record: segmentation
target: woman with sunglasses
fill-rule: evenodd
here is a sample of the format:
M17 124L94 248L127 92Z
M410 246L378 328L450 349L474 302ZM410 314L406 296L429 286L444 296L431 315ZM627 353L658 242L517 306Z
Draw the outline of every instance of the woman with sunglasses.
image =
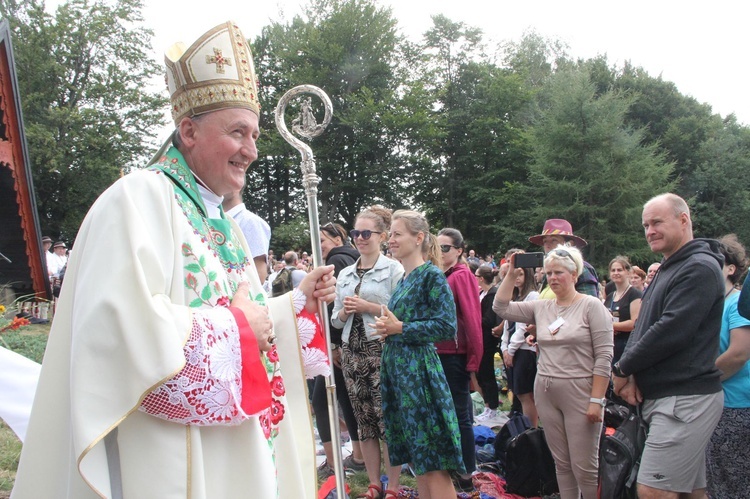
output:
M604 397L609 381L613 344L613 333L611 315L598 298L578 292L575 287L578 276L584 269L583 259L578 248L559 246L547 254L544 260L544 268L548 283L555 295L555 299L518 302L512 300L515 279L505 279L498 288L493 309L499 315L507 319L527 323L535 323L539 353L534 393L537 411L544 425L545 435L556 464L557 479L562 499L596 499L598 480L598 450L605 401ZM518 276L524 270L515 268L515 254L510 258L508 276Z
M381 315L381 308L388 304L393 291L404 272L402 265L397 261L386 257L381 251L386 239L391 220L391 212L383 207L373 206L360 213L350 234L361 256L355 263L341 271L338 277L332 319L332 325L343 329L341 363L347 388L357 422L360 443L370 483L367 493L363 497L380 497L383 492L380 487L381 447L387 463L388 449L386 444L380 390L380 370L382 343L375 329L375 317ZM397 490L401 466L387 467L390 486Z
M447 339L455 340L456 314L452 293L439 266L440 260L437 238L429 232L429 225L422 215L413 211L399 210L394 213L389 244L395 258L401 260L405 270L404 278L399 282L388 305L376 322L377 333L385 339L382 359L381 388L386 434L388 439L391 465L412 463L416 476L419 497L429 499L456 499L456 494L449 471L464 472L456 414L444 372L434 346L435 341ZM385 499L395 499L396 493L388 491Z
M477 385L476 374L479 369L483 353L481 310L477 288L476 278L468 268L463 257L464 241L461 232L453 228L444 228L439 231L437 238L442 254L442 267L454 297L458 324L456 338L436 343L437 352L444 369L456 410L461 438L463 460L468 474L455 477L460 488L472 488L470 475L475 469L475 448L473 426L473 406L470 395L470 384Z
M365 470L364 460L359 441L357 423L347 390L340 362L341 358L342 328L331 327L330 331L333 355L333 372L337 399L352 442L352 453L343 460L343 467L356 471ZM358 251L349 244L345 229L341 225L330 222L320 227L321 253L326 265L334 265L334 276L338 278L341 270L353 264L359 257ZM333 458L325 378L318 375L313 383L311 402L315 415L316 424L326 458L319 468L318 477L323 480L334 473L331 465ZM333 303L329 303L328 307L330 316L333 310Z

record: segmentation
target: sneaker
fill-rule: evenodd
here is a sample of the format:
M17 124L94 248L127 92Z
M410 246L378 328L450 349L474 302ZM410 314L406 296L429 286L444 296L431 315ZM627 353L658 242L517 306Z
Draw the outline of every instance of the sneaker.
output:
M499 413L498 410L488 409L483 420L484 421L491 420L497 417L498 417Z
M483 411L475 416L473 417L478 421L480 421L484 419L490 409L490 408L485 406L484 411Z
M484 410L481 414L474 416L475 421L483 421L487 419L488 412L492 412L492 410L487 407L486 406Z
M318 480L321 482L325 481L329 477L335 474L333 468L328 465L327 461L324 461L319 467L318 465L317 472Z
M476 489L474 489L473 481L471 476L465 478L458 473L454 470L451 470L450 475L455 487L456 487L457 491L466 492L472 492Z
M366 469L364 461L360 463L355 461L352 453L350 455L343 459L342 463L345 469L350 469L356 471L365 471Z

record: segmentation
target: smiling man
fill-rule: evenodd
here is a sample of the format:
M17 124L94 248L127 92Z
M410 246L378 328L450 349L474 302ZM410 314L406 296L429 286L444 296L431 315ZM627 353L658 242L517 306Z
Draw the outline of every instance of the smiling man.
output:
M639 316L621 359L614 365L615 391L633 405L643 400L643 416L649 424L649 432L638 475L638 496L642 499L704 498L706 485L705 448L723 409L723 395L719 371L716 367L725 288L722 267L724 259L715 240L694 239L689 208L683 199L673 194L662 194L644 204L642 219L646 239L652 251L663 254L661 266L643 296Z
M206 33L190 47L178 43L166 53L167 79L176 131L157 157L154 165L121 178L97 200L81 226L57 308L14 489L13 498L145 498L314 497L316 490L315 452L304 379L328 372L312 313L318 310L318 300L329 301L334 297L333 267L322 267L309 273L294 292L270 300L264 295L242 231L221 209L223 196L242 188L246 170L257 158L259 106L252 58L246 39L234 23L221 24Z

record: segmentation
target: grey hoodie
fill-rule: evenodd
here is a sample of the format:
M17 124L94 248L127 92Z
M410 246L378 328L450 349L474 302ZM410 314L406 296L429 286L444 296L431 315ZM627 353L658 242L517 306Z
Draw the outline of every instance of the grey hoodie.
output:
M656 276L644 293L639 315L619 364L622 374L633 375L645 399L653 399L676 395L709 394L721 391L720 373L715 364L719 349L719 341L724 299L724 280L721 269L725 260L715 239L694 239L663 261Z

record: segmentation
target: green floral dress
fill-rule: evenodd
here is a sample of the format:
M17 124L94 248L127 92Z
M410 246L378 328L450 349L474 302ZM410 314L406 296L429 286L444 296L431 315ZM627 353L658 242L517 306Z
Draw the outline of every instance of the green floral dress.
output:
M384 346L381 367L381 391L383 412L391 465L412 463L417 474L438 470L456 470L464 472L457 419L452 399L442 366L433 343L437 341L455 338L457 323L454 299L444 274L430 263L425 263L403 278L396 287L389 303L389 308L403 323L403 334L388 336Z

